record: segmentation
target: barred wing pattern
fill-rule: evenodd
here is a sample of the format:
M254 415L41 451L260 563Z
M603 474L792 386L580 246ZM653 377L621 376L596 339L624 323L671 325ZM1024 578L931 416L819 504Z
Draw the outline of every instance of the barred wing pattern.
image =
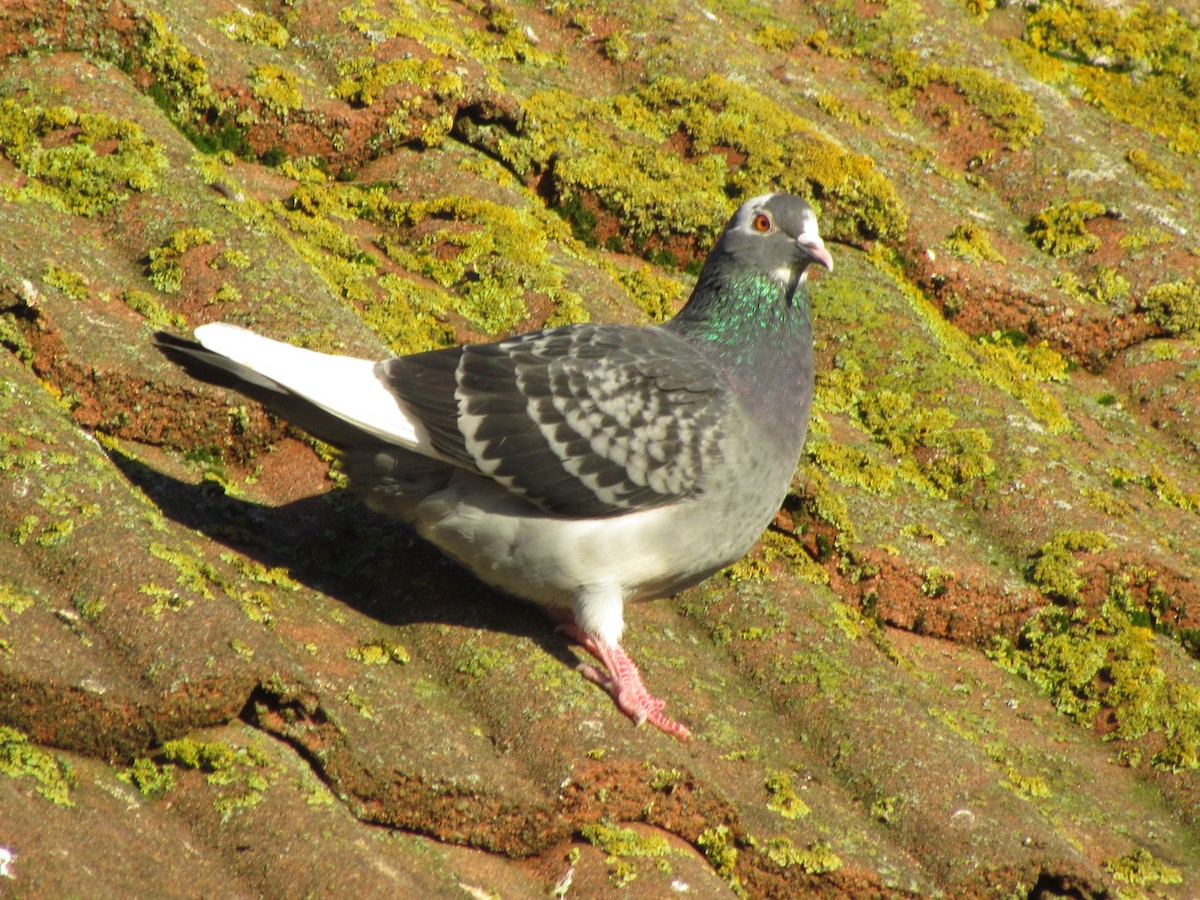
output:
M550 329L496 343L441 350L381 362L378 375L430 433L435 451L450 461L489 477L548 512L583 517L603 516L653 507L699 493L702 475L718 454L729 390L720 372L696 349L668 331L630 326L596 325Z

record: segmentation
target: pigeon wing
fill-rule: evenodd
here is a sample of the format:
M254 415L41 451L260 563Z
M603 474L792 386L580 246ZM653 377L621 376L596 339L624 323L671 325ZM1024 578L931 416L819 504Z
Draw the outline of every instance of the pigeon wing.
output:
M698 493L704 471L718 460L729 390L719 370L688 343L667 331L627 326L580 326L542 331L489 345L475 345L388 360L379 366L376 374L428 431L438 455L492 479L548 512L582 517L603 516L659 506Z

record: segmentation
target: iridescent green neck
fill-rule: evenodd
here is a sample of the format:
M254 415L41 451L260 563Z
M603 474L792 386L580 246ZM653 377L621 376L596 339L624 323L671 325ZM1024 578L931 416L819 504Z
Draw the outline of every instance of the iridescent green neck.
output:
M789 449L801 445L806 432L813 387L813 340L807 286L800 282L789 298L787 288L765 273L730 272L725 267L706 267L687 306L664 327L680 335L721 367L745 408L772 424L766 433Z
M685 307L666 327L684 336L707 353L719 357L726 366L736 369L744 365L759 367L766 362L780 362L779 356L793 364L811 359L812 334L806 286L801 283L789 299L785 285L768 275L754 272L738 274L706 271L702 273L693 296Z

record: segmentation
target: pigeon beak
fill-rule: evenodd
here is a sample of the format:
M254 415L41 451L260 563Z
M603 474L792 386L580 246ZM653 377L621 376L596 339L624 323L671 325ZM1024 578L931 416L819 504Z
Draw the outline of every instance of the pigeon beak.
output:
M810 231L806 230L796 238L796 244L808 262L818 263L829 271L834 269L832 257L816 230Z

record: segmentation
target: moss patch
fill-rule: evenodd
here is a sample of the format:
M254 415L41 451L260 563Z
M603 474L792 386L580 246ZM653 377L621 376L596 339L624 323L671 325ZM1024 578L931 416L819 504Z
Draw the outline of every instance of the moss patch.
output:
M55 755L31 743L27 735L11 727L0 725L0 773L13 778L32 778L37 794L57 805L64 806L74 806L69 793L75 782L70 767Z
M1091 200L1074 200L1065 203L1046 207L1031 218L1027 231L1038 248L1054 256L1060 257L1093 252L1100 247L1100 238L1087 228L1087 222L1106 213L1105 205Z
M7 200L36 200L61 211L87 217L105 214L133 193L153 190L168 165L164 152L133 122L98 113L81 112L66 106L42 106L6 99L0 102L0 152L28 179L23 186L0 186L0 196Z
M1147 616L1131 599L1126 578L1114 578L1109 593L1098 614L1089 616L1082 608L1049 607L1028 621L1015 644L1000 638L990 654L1001 666L1032 681L1048 694L1058 711L1087 726L1104 710L1113 724L1108 739L1131 743L1122 752L1122 759L1134 766L1143 758L1142 746L1149 747L1152 765L1174 771L1200 768L1200 689L1172 678L1163 664L1162 652L1149 628L1134 623Z
M1151 321L1161 326L1172 334L1200 334L1200 285L1193 279L1184 280L1156 285L1149 289L1140 304Z

